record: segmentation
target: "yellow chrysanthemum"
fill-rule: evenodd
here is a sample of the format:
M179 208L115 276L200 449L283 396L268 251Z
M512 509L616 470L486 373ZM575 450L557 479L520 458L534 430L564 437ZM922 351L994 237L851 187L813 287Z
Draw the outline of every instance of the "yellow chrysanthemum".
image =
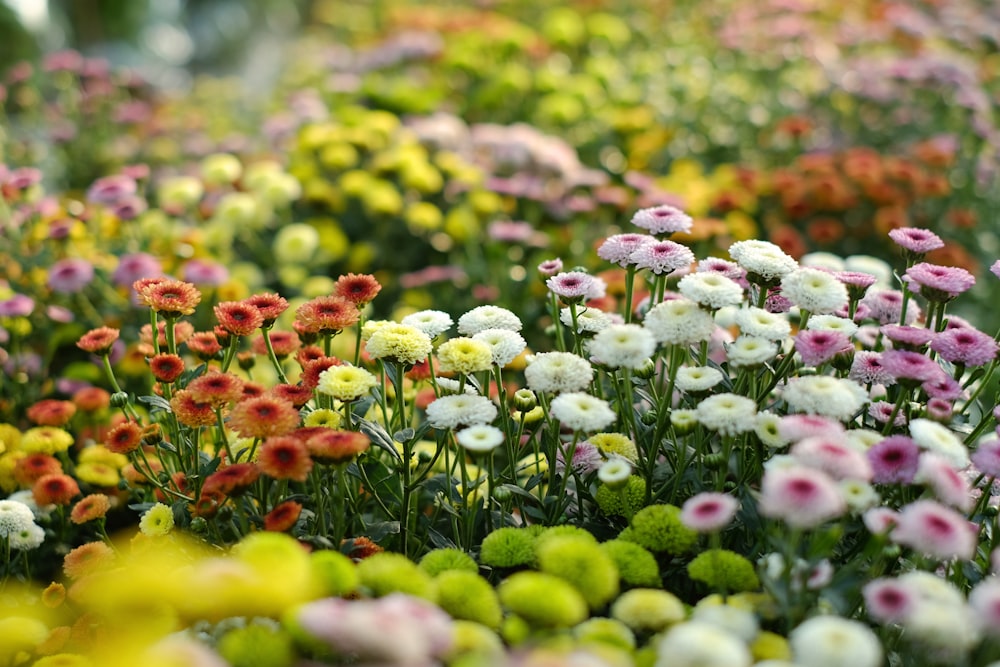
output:
M96 462L80 463L76 468L75 475L79 480L97 487L115 487L120 480L120 476L116 468L110 466L104 463Z
M8 494L18 489L19 485L14 476L13 472L16 465L19 460L26 457L29 453L19 450L7 452L0 457L0 488Z
M0 423L0 453L7 451L12 451L18 449L21 437L21 433L17 428L10 424L4 423Z
M322 372L319 377L318 391L342 401L353 401L365 395L378 383L373 374L362 368L346 365L331 367Z
M441 370L469 374L490 369L492 364L492 347L485 342L466 337L458 337L445 342L438 348L438 354Z
M173 513L170 507L161 503L156 503L145 513L140 521L139 526L140 530L144 535L152 537L166 535L171 531L174 525L174 520Z
M414 327L397 323L388 323L374 331L368 339L366 346L368 354L374 359L384 359L407 365L411 365L424 361L431 352L432 344L430 337L425 333Z
M599 433L589 437L588 441L595 446L602 452L608 454L615 454L626 458L632 461L638 461L638 455L636 446L628 437L618 433Z
M112 452L102 445L91 445L81 450L78 459L79 463L103 463L117 470L124 466L128 463L128 457L124 455Z
M305 427L325 427L335 429L339 428L343 420L342 414L330 409L317 409L310 413L304 418L303 423Z
M74 438L70 433L60 428L48 426L41 426L29 429L22 434L20 445L21 450L30 453L43 453L51 455L65 451L73 444Z

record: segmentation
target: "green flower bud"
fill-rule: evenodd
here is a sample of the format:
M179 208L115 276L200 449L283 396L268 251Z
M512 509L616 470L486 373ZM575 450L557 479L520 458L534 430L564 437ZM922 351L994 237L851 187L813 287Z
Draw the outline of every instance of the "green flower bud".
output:
M514 407L519 411L524 412L528 412L535 408L537 404L537 400L534 392L529 389L523 388L515 391L513 398Z
M688 573L693 580L702 582L713 589L729 592L744 592L756 590L761 586L753 564L740 554L725 549L710 549L701 553L690 562L687 567Z
M293 663L295 656L291 636L280 629L257 624L229 631L219 642L217 648L222 657L233 667L288 667Z
M432 576L436 576L445 571L459 570L478 573L478 565L470 555L458 548L441 548L430 551L421 558L419 567Z
M480 553L480 562L493 567L504 568L510 568L528 565L534 562L535 544L535 535L523 528L509 527L502 527L485 536L482 542Z
M686 613L683 603L674 595L666 591L654 589L637 588L628 591L619 596L611 608L611 616L637 632L658 632L677 622L684 620Z
M357 566L350 558L340 552L329 550L320 550L310 554L310 566L315 580L319 582L325 594L329 596L344 596L356 591L360 584L360 577Z
M610 556L615 563L623 585L630 587L659 588L663 586L658 563L652 553L638 544L621 539L614 539L601 544L602 550Z
M362 586L370 591L374 597L380 597L396 592L405 593L433 601L435 597L435 586L430 575L404 555L390 552L379 552L360 561L357 566Z
M502 619L502 612L499 599L492 585L477 573L463 570L447 570L439 574L435 580L437 587L437 604L453 618L474 621L492 629L499 629Z
M541 572L523 571L514 574L502 582L497 589L501 603L508 611L519 616L533 626L543 628L569 628L581 622L588 617L587 603L581 594L569 583L555 576Z
M131 403L130 396L124 391L112 393L110 400L110 405L114 408L122 408Z
M619 573L612 557L603 551L597 542L582 536L566 535L539 541L536 545L536 555L539 571L559 577L572 585L582 594L591 610L600 609L619 593Z
M635 542L655 553L663 553L678 555L689 551L697 544L698 534L683 524L680 519L680 508L666 504L644 507L632 517L628 536L623 532L620 538Z
M605 484L598 487L595 493L595 500L598 506L604 514L630 518L645 505L646 485L645 478L631 474L620 488L613 488Z

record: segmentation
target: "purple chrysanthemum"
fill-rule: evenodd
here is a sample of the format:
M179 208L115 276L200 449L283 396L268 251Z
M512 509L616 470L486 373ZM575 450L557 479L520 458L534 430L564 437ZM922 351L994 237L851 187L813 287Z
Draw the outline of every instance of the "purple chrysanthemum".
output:
M5 317L25 317L29 315L33 312L35 304L34 300L27 296L22 294L15 294L8 299L0 301L0 316Z
M658 275L689 267L694 260L694 256L691 250L685 246L666 240L641 245L631 255L630 260L638 269L647 269Z
M661 234L679 232L690 232L693 222L692 218L676 207L665 204L658 206L642 209L636 212L631 220L632 224L647 230L652 234Z
M135 195L137 191L137 184L135 180L127 176L117 174L100 178L91 185L87 192L88 201L111 206L130 196Z
M559 273L563 267L562 259L556 258L554 259L547 260L538 265L538 269L541 274L547 276L553 276Z
M198 259L189 260L185 265L183 271L183 280L201 286L217 286L221 285L227 281L229 277L229 271L224 265L214 262Z
M989 270L994 275L1000 279L1000 260L996 260L991 266Z
M887 350L882 353L881 363L886 372L898 380L914 380L920 382L936 379L942 372L940 367L932 360L920 353L904 350Z
M970 458L976 469L985 474L994 477L1000 477L1000 439L991 439L982 441Z
M881 324L899 323L902 310L903 294L896 290L873 289L868 291L860 303L869 308L869 317L875 319ZM912 300L908 306L905 324L909 324L916 320L920 312Z
M708 257L697 262L696 272L709 272L721 274L740 284L745 289L750 287L746 277L746 270L742 268L739 264L721 258L713 257Z
M89 262L81 258L68 258L55 262L49 270L48 285L53 291L66 294L80 292L94 277L94 266Z
M905 349L919 351L932 341L936 333L923 327L907 326L896 324L885 324L880 327L880 331L884 337L892 341L895 349Z
M904 507L900 512L897 525L890 535L890 539L897 544L910 547L919 552L943 560L954 558L968 560L974 556L978 540L977 534L967 520L959 513L933 500L919 500Z
M129 287L139 279L147 277L160 277L163 273L160 262L150 254L140 252L121 256L118 265L112 273L111 280L115 285Z
M912 482L916 474L919 465L920 449L909 436L897 435L888 437L880 441L867 450L866 454L873 470L873 482L881 484L908 484Z
M968 271L959 267L942 266L923 262L911 266L905 273L903 279L911 290L920 294L931 301L942 302L947 301L968 290L975 284L975 277Z
M974 328L954 328L940 332L931 343L930 347L946 361L967 366L981 366L991 361L996 357L998 349L996 341L990 336Z
M894 426L901 426L906 424L906 415L901 411L895 411L895 407L893 403L882 401L875 401L868 406L868 414L876 421L880 424L885 424L892 418Z
M644 245L655 242L655 238L649 235L634 233L618 234L608 237L598 248L597 253L600 258L624 267L635 263L631 258L634 252Z
M822 330L802 330L795 337L795 348L799 353L805 365L810 366L818 366L832 359L838 354L850 352L853 348L850 338L845 332Z
M935 377L922 383L921 388L931 399L939 399L952 401L964 397L966 393L961 384L946 373L942 371Z
M944 242L934 233L929 230L920 228L908 228L907 227L894 229L888 232L889 237L898 245L911 253L918 254L925 254L930 251L944 247Z

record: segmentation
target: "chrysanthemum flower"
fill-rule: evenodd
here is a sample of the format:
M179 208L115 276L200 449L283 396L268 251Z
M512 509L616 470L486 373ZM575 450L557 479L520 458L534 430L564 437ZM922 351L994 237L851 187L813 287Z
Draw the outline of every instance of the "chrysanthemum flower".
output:
M962 470L968 465L970 461L967 449L957 434L947 427L929 419L918 418L910 420L909 427L910 435L914 441L921 449L934 452L946 458L956 470Z
M980 441L975 450L971 456L971 461L979 471L986 475L993 477L1000 477L1000 438L991 438L991 439Z
M463 429L455 433L456 442L467 451L475 455L488 453L503 444L505 436L502 430L487 424L476 424Z
M718 393L700 401L695 409L698 422L708 429L716 431L723 435L732 436L748 431L753 430L755 426L756 402L746 397L731 393Z
M538 265L538 269L541 274L545 276L551 276L555 275L561 271L563 267L562 259L556 258L544 261Z
M54 399L42 399L27 408L26 415L31 421L40 426L62 426L69 422L76 412L76 406L73 402Z
M896 526L890 534L890 539L897 544L909 547L925 555L944 560L955 558L966 560L973 558L978 542L977 532L961 514L933 500L919 500L903 507L899 514Z
M299 306L296 310L296 321L304 332L324 334L337 333L355 324L359 321L361 314L357 306L352 302L340 296L325 296L315 298Z
M643 324L653 335L657 342L669 345L689 345L709 340L716 326L712 315L688 299L680 298L662 302L652 307L646 315Z
M677 232L689 232L693 224L692 218L680 209L667 204L641 209L635 212L631 220L632 224L648 231L652 234L671 234Z
M217 418L212 403L196 401L191 392L185 389L174 394L170 401L171 407L179 422L187 426L196 427L214 424Z
M350 301L360 307L372 301L383 288L374 276L366 274L357 274L349 273L339 277L336 282L335 289L335 294Z
M391 362L408 366L424 361L432 351L432 340L426 333L414 327L390 322L374 331L366 343L365 348L369 356L373 359L384 359Z
M321 355L305 361L299 380L302 385L314 389L318 386L320 376L326 370L332 367L342 365L342 361L335 357L329 357Z
M835 616L829 615L812 617L801 624L790 633L789 640L796 663L818 667L880 667L883 663L883 650L880 640L868 627L860 622Z
M14 480L22 487L31 488L39 478L49 475L63 473L62 464L54 457L46 453L34 452L26 455L18 459L14 465L13 472Z
M973 587L968 596L968 603L985 632L995 638L1000 634L1000 580L995 577L983 579Z
M6 499L0 501L0 537L5 537L18 532L26 528L34 523L34 515L31 509L25 504L16 500Z
M274 436L266 439L258 452L257 465L263 473L275 479L288 479L304 483L313 467L313 463L306 445L296 437L288 436Z
M295 385L289 384L278 384L270 389L269 393L274 396L290 403L297 408L304 406L313 396L313 388L299 384Z
M461 425L485 424L493 421L497 414L497 409L491 400L485 397L465 394L440 396L426 407L427 420L435 429L443 429L454 428Z
M493 350L487 343L467 337L459 337L448 340L440 345L437 352L441 370L455 372L462 374L470 374L491 369L493 361Z
M310 454L315 461L321 463L336 464L348 462L369 449L371 443L369 437L361 433L354 431L335 430L334 428L320 428L305 439L305 444Z
M471 338L485 343L490 346L494 364L502 368L512 362L527 347L524 339L518 332L507 329L485 329L474 334Z
M589 361L571 353L554 351L534 355L525 369L524 373L528 387L534 391L558 393L563 392L581 391L588 387L593 377L593 369Z
M795 305L812 314L831 314L846 305L848 301L848 294L845 285L832 274L825 271L806 267L791 272L781 278L781 294Z
M162 353L152 357L149 361L151 373L157 381L169 384L177 380L185 370L185 365L183 360L180 356L173 354Z
M71 294L79 292L93 280L95 274L93 264L83 258L66 258L56 262L49 268L47 284L52 291L64 294Z
M798 352L806 366L819 366L831 360L839 354L844 354L852 352L854 348L849 338L846 334L839 332L807 329L799 332L794 338L796 351Z
M113 345L119 338L120 330L107 327L100 327L89 331L82 336L76 343L77 347L92 354L103 355L109 354Z
M40 506L51 505L68 505L74 497L80 494L80 490L76 481L71 476L60 473L56 473L43 476L36 480L32 488L32 493L36 503Z
M577 442L573 450L569 466L576 474L585 475L599 470L605 460L599 449L588 441ZM562 443L557 447L555 467L558 472L563 473L567 470L566 457L568 447L566 443Z
M780 429L782 417L769 411L761 411L756 414L753 431L764 446L773 449L781 449L787 446L793 439L785 437Z
M798 268L798 263L778 246L769 242L757 240L748 240L734 243L729 247L729 255L748 273L748 280L767 285L776 284L782 277Z
M575 325L577 333L595 333L604 330L614 322L612 315L597 308L582 306L578 306L575 313L576 317L574 322L574 312L568 307L561 308L559 316L560 320L567 328Z
M796 461L806 466L823 471L836 480L851 479L868 481L872 479L873 473L871 462L862 453L843 440L835 436L813 436L794 443L789 453Z
M803 466L796 465L788 468L770 468L765 471L762 481L759 509L762 515L783 520L791 526L799 528L809 528L817 526L830 519L840 516L846 509L846 503L835 482L823 472Z
M512 311L493 305L477 306L463 315L458 319L458 333L468 336L472 336L481 331L494 328L515 331L520 331L523 325L520 319Z
M262 395L249 398L245 398L234 405L229 416L229 426L236 432L244 437L264 438L286 434L292 431L300 422L300 413L291 403L272 396Z
M200 403L209 403L216 407L224 406L241 398L243 391L243 381L238 377L230 373L225 373L217 371L210 371L192 380L186 387L194 400Z
M94 493L87 496L76 502L71 510L70 519L75 524L82 524L105 517L111 506L108 496L98 493Z
M892 341L894 349L917 351L923 351L926 347L936 336L935 332L923 327L894 324L885 324L878 329L886 339Z
M181 281L166 279L158 279L154 282L148 281L137 281L134 285L140 303L149 307L155 312L161 313L165 318L176 319L183 315L189 315L193 313L201 299L201 293L193 284Z
M685 366L677 370L675 381L675 386L677 390L689 393L699 393L707 391L723 381L724 377L722 373L715 368L708 366L697 366L693 367Z
M729 524L739 507L739 501L727 494L712 492L702 492L687 500L683 505L681 509L680 519L685 526L698 532L713 532L721 530Z
M840 421L846 421L855 415L869 400L868 394L861 386L850 380L818 375L791 378L781 395L791 411L829 417Z
M875 319L882 325L893 324L899 324L902 311L903 295L901 291L884 289L870 289L859 303L859 307L868 308L868 317ZM909 325L916 321L920 315L920 310L914 302L910 301L907 308L906 319L902 324Z
M63 571L67 577L74 580L97 571L113 563L116 559L115 552L106 544L102 541L97 541L84 544L70 551L65 557L63 563Z
M73 393L72 400L78 409L85 413L96 413L110 406L110 393L102 388L96 387L84 387Z
M862 591L869 616L880 623L903 623L918 603L918 597L912 589L896 579L884 578L877 578L866 583L863 587Z
M230 335L241 336L249 336L262 326L264 319L259 309L253 305L240 301L219 302L215 305L213 311L221 327Z
M657 655L664 657L669 656L669 664L678 667L694 667L700 665L747 667L753 663L753 657L746 643L731 633L715 625L702 621L690 621L675 624L657 641Z
M37 452L49 454L55 454L68 450L75 442L74 437L64 429L50 426L37 426L29 429L21 434L19 446L20 450L28 453Z
M677 289L685 297L703 306L713 309L718 309L727 306L738 306L743 302L744 290L739 284L721 274L712 272L695 272L684 276L678 283Z
M300 516L303 506L297 502L290 499L278 504L269 512L264 516L264 526L265 530L275 532L284 532L294 527Z
M155 503L151 508L144 513L139 523L139 527L142 534L151 537L163 536L170 532L174 526L174 518L172 509L168 506L162 503Z
M895 383L895 377L888 373L882 365L882 354L878 352L863 350L855 352L848 378L862 384L878 384L887 386Z
M930 345L931 350L936 351L944 361L967 366L981 366L987 364L997 356L998 346L995 340L990 336L974 328L958 328L944 330L936 335Z
M281 314L287 309L289 305L286 299L275 293L262 293L253 295L244 299L242 302L258 309L263 319L262 328L270 328Z
M667 240L655 241L641 245L632 252L629 258L629 263L633 264L637 269L646 269L657 275L667 274L680 270L686 269L694 262L694 254L690 249L683 245Z
M367 394L378 382L375 376L365 369L345 364L332 366L321 373L316 390L322 393L333 397L338 400L347 402L356 400Z
M649 330L637 324L613 324L595 334L588 344L587 348L592 357L600 363L611 368L622 368L637 369L641 367L653 356L657 343Z
M885 438L868 449L866 455L873 469L873 482L881 484L911 484L918 469L920 454L919 448L908 436L897 435Z
M399 321L404 325L416 327L428 335L432 339L450 329L454 323L450 315L442 311L429 309L425 309L405 316Z
M635 233L613 235L605 239L597 249L597 256L604 260L624 267L632 263L631 257L634 252L644 245L656 242L656 238L649 235ZM556 275L552 273L547 275Z
M791 326L787 318L781 314L770 312L764 309L753 307L749 307L738 310L735 316L735 322L742 334L774 341L780 341L786 339L791 333Z
M912 266L904 273L903 280L911 290L922 295L930 301L939 302L946 302L971 288L975 283L975 277L967 270L957 267L940 266L923 262Z
M602 280L596 277L580 271L560 273L546 280L546 285L551 292L567 303L574 303L603 296L606 288Z
M749 335L740 335L733 342L724 344L728 364L733 369L745 367L754 367L762 365L775 357L778 351L778 345L768 339Z
M202 487L203 491L219 492L228 496L237 496L244 492L258 479L260 471L254 463L239 462L228 465L217 470L206 478Z

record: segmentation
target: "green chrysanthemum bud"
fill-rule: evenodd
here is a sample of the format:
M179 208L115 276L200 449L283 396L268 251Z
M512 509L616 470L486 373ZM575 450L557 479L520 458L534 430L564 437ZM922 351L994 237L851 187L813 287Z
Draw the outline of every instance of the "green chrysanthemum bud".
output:
M422 569L433 577L443 572L453 570L459 570L478 573L478 566L475 561L470 555L458 548L439 548L431 551L424 555L419 564Z
M672 505L663 504L649 506L637 512L632 518L628 534L622 533L619 538L635 542L655 553L663 553L678 555L690 551L697 543L699 534L683 525L680 519L680 508Z
M540 572L524 571L514 574L499 585L497 591L504 608L522 618L533 626L543 628L567 628L582 622L588 615L587 603L581 594L569 583L555 576Z
M658 632L675 623L682 621L686 614L683 603L673 594L663 590L638 588L622 593L611 607L611 617L620 621L636 632Z
M504 568L510 568L529 565L534 561L534 544L536 536L526 529L511 527L505 527L496 530L485 536L481 544L480 557L480 562L493 567Z
M631 587L658 588L662 586L662 582L658 563L652 553L635 543L621 539L615 539L601 544L601 548L615 561L622 584Z
M234 667L289 667L295 658L291 636L282 630L262 625L255 624L229 631L219 642L217 647L218 651L227 662Z
M756 590L760 587L760 583L752 563L740 554L725 549L711 549L701 553L688 564L687 568L689 576L694 580L704 583L713 589L731 592L744 592Z
M502 620L502 612L497 594L491 584L477 573L463 570L447 570L439 574L435 580L437 587L437 605L454 618L477 622L489 628L495 629L499 628Z
M624 486L618 490L604 484L598 487L595 493L595 500L601 511L608 515L630 518L645 505L646 483L642 477L631 475L625 482Z
M611 556L607 554L593 538L568 535L541 540L536 545L536 556L539 570L558 577L573 585L583 596L590 608L594 610L601 608L619 593L619 573Z
M339 552L327 550L313 552L310 556L310 564L314 577L319 583L326 595L339 597L355 592L360 584L360 577L357 566L350 558Z
M636 645L635 635L629 627L617 619L595 617L587 620L573 628L573 634L582 643L600 643L631 651Z
M381 597L395 592L399 592L434 601L436 588L430 575L404 555L390 552L379 552L360 561L357 566L362 586L368 589L374 597Z

